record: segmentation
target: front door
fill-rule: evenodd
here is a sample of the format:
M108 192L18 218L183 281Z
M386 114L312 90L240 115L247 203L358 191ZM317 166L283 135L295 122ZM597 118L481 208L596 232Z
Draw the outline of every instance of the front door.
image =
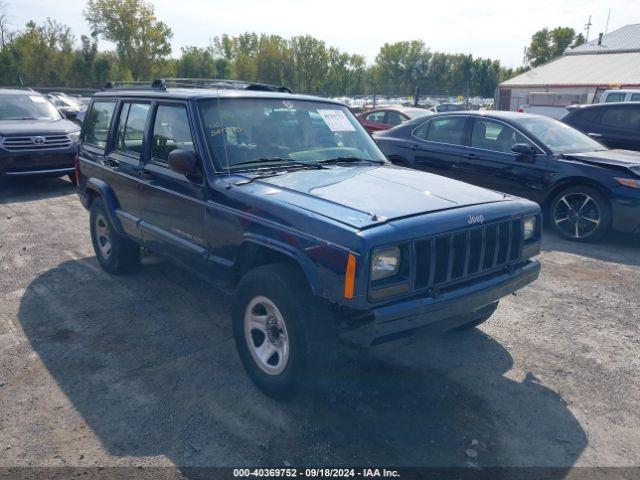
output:
M189 119L187 103L177 102L157 104L154 112L150 139L149 160L145 162L140 174L141 188L142 227L144 242L150 249L169 256L191 269L203 273L207 271L208 245L206 239L204 221L205 211L203 177L201 167L200 174L188 178L171 170L168 164L169 153L175 149L196 151Z
M469 182L484 187L529 198L533 200L540 200L543 192L545 174L548 164L548 160L545 154L523 135L504 122L496 120L476 117L473 121L471 132L470 144L466 152L464 163ZM511 149L516 144L528 144L537 150L537 155L523 155L514 153Z

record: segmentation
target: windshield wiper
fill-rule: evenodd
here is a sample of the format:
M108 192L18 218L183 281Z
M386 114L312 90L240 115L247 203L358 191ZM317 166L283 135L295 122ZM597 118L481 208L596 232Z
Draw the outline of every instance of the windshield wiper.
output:
M262 164L267 164L263 168L267 169L276 167L277 168L293 166L298 167L302 167L323 168L316 162L301 162L296 160L278 157L266 157L253 160L236 163L230 166L233 171L237 169L233 168L241 165L248 165L255 164L259 166ZM279 164L277 165L268 165L272 163Z
M351 163L364 162L368 162L383 165L385 162L381 160L370 159L352 156L343 156L322 160L317 163L324 164Z

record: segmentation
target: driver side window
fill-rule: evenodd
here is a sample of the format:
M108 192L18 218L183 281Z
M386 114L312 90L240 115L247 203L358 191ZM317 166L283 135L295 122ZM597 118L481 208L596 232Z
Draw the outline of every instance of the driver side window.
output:
M151 155L154 160L163 163L167 163L170 152L176 149L195 151L186 108L184 105L159 105L157 109L154 125L151 149Z
M511 153L511 149L515 144L522 143L532 145L525 137L509 126L503 123L485 119L479 119L475 118L471 140L471 147L500 152L505 153Z

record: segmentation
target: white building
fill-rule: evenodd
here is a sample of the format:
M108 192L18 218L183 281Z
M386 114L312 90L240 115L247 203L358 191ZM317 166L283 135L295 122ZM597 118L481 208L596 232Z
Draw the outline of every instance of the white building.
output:
M496 109L516 111L524 106L564 107L571 104L590 103L598 100L600 94L606 89L619 88L640 88L640 24L628 25L568 51L560 57L502 83L498 86L496 94Z

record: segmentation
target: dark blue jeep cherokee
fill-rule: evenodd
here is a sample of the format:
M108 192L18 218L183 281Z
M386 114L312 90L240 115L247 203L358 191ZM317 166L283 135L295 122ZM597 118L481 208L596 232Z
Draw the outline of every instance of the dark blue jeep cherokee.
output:
M362 346L375 344L428 325L435 330L473 327L490 318L500 299L538 278L540 265L532 258L539 253L541 230L540 209L535 203L435 175L391 165L345 105L325 99L289 93L280 88L237 82L212 82L204 88L169 88L160 80L150 89L111 88L96 94L88 110L82 132L78 177L81 201L90 211L90 228L97 259L106 271L116 274L138 265L141 246L169 257L205 278L231 281L237 291L232 317L236 345L244 366L255 383L269 395L286 395L331 366L338 340Z

